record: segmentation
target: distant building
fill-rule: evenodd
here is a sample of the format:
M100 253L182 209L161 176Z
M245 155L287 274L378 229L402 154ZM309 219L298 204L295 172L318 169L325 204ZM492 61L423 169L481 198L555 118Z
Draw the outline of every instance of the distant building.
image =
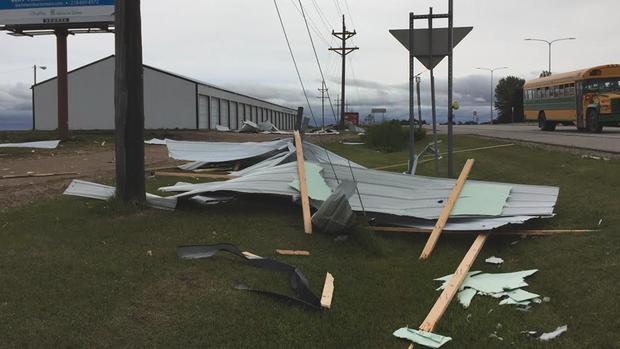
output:
M233 130L241 128L244 120L249 120L256 123L269 121L281 130L293 129L296 110L214 86L209 84L149 66L144 65L144 97L145 129L215 129L217 125L226 126ZM115 57L112 55L69 72L69 127L73 130L109 130L115 128L114 87ZM39 83L33 86L33 130L53 130L57 128L57 79L53 78Z

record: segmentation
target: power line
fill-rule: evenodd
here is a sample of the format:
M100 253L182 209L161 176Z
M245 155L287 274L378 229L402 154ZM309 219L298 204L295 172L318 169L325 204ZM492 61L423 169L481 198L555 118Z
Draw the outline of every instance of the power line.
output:
M328 32L333 26L325 14L322 10L320 6L316 1L317 0L312 0L313 5L319 16L321 20L325 25Z
M322 80L323 85L326 85L325 80L325 79L318 55L316 49L308 24L305 13L304 8L301 2L301 0L298 0L306 26L314 54ZM336 118L336 114L334 109L333 106L331 98L329 94L329 91L326 91L327 95L334 118Z
M333 0L334 4L339 15L342 14L343 14L343 12L341 8L338 0Z
M316 125L319 126L316 122L306 90L294 55L284 24L282 18L279 8L277 4L276 0L274 0L274 3L278 16L285 38L294 66L306 100L307 102L310 113Z
M313 18L309 18L311 28L328 47L330 44L327 39L323 36L312 19ZM299 8L295 2L295 0L291 0L291 2L295 8L300 14L300 15L304 16L301 9Z
M349 7L348 0L344 0L345 6L349 16L350 21L351 19L351 23L354 27L356 26L354 21L353 19L352 12L351 12Z

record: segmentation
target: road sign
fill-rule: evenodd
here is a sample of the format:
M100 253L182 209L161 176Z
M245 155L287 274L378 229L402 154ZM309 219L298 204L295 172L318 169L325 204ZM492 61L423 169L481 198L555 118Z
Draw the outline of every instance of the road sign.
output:
M432 60L431 62L429 47L429 29L414 29L414 43L413 54L428 70L432 69L438 64L450 53L449 40L449 32L448 28L432 28ZM453 46L456 47L471 31L474 27L455 27L453 30ZM409 43L409 29L401 29L399 30L390 30L390 32L406 49L410 50Z
M31 25L65 25L77 23L110 23L114 21L114 0L4 0L0 0L0 25L12 26Z
M370 111L373 113L385 113L387 112L386 108L374 108Z

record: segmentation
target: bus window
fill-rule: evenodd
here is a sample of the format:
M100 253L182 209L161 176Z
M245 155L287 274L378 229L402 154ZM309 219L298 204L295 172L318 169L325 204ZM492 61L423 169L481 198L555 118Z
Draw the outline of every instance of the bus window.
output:
M549 98L550 96L550 91L549 87L545 87L544 94L544 98Z
M564 95L565 97L565 85L560 85L559 90L559 96L563 97Z
M542 92L541 88L537 88L536 91L536 98L538 99L542 99Z
M570 91L569 89L570 95L570 96L574 96L575 94L575 85L576 84L572 83L570 85Z
M553 95L554 97L558 97L559 95L559 86L555 86L554 89Z

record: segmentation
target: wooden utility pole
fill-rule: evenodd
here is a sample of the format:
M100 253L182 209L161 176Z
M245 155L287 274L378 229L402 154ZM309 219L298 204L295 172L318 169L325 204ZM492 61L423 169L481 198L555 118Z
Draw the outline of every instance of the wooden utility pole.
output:
M346 101L345 96L346 67L346 56L350 53L356 50L359 50L359 47L352 47L350 48L346 47L346 41L355 35L357 31L349 32L346 29L345 17L343 14L342 19L343 28L342 26L342 32L336 32L332 31L332 35L341 40L343 45L339 48L329 48L329 50L337 52L341 56L342 60L342 68L341 91L340 118L339 127L341 130L344 129L344 121Z
M68 83L67 42L68 30L63 28L64 29L56 29L55 33L57 41L57 103L58 135L61 141L65 141L69 139L68 114Z
M326 86L324 80L322 83L322 88L317 89L321 94L321 96L316 98L322 99L321 100L322 106L322 110L321 127L323 131L325 128L325 99L326 99L330 98L324 95L328 90Z
M123 202L139 205L145 202L144 149L144 110L143 77L140 0L117 0L115 6L116 21L115 26L116 63L115 82L115 110L117 195Z

